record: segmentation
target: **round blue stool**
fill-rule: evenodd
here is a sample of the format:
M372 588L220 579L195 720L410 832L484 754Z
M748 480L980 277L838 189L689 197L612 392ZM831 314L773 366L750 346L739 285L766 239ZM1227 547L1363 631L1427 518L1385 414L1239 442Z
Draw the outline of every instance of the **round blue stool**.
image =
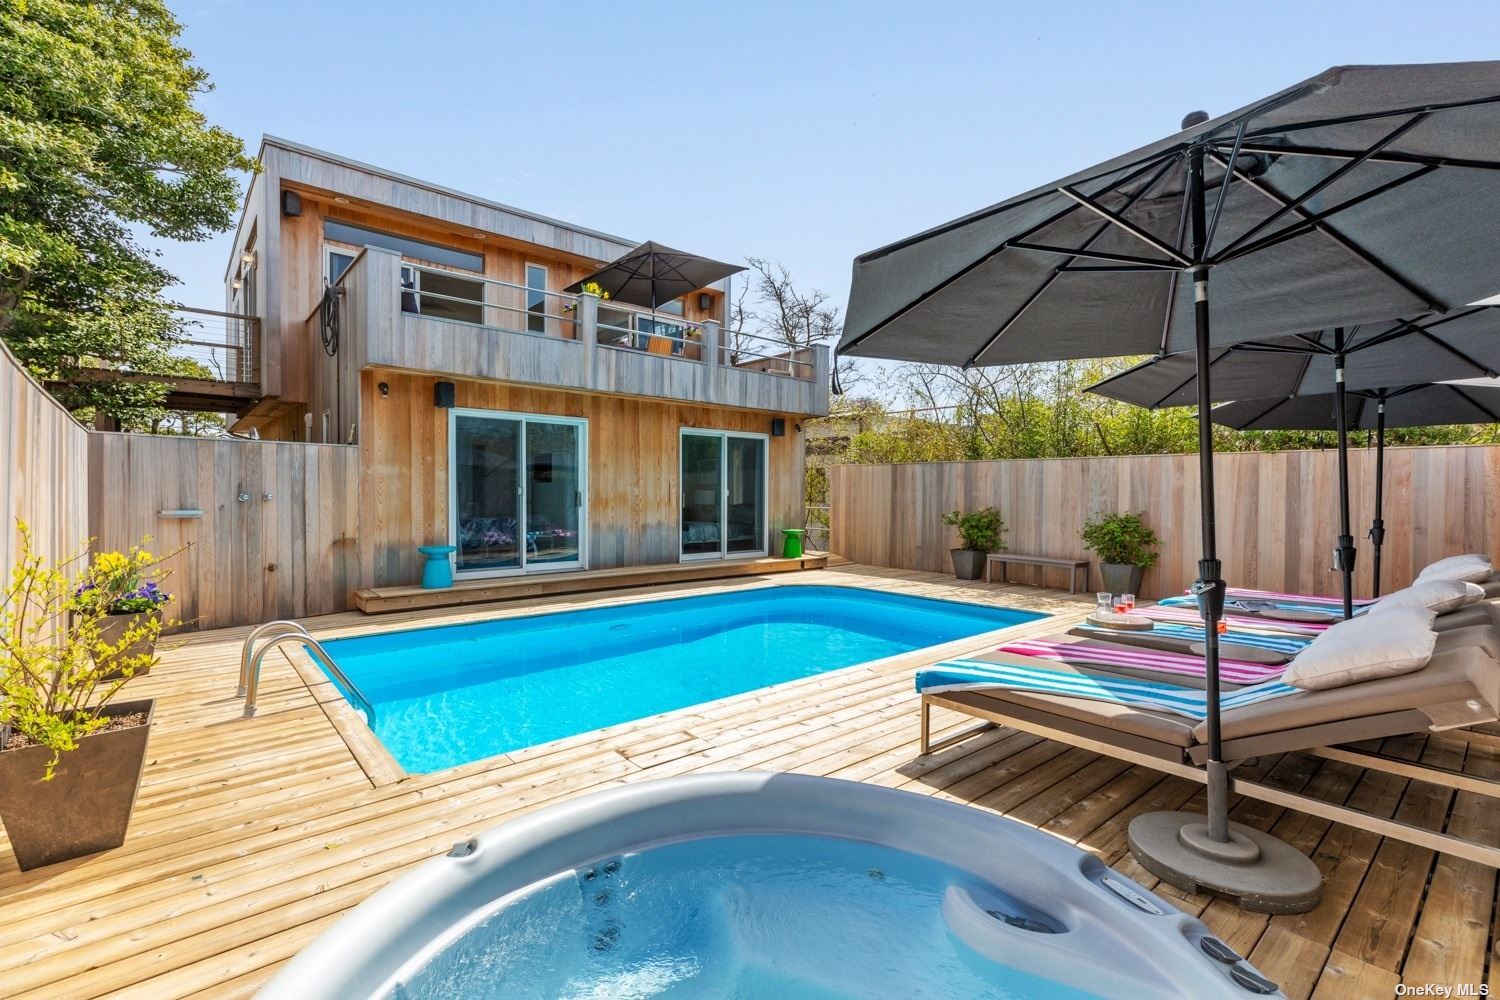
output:
M418 546L418 551L426 557L422 575L421 586L425 589L440 589L452 587L454 582L450 557L456 550L456 546L446 545Z

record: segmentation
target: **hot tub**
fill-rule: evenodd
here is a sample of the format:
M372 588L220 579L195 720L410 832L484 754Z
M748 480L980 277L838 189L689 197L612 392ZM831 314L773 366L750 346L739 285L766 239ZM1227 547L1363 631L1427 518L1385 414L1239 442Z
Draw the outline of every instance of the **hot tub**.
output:
M912 793L835 779L740 772L642 782L562 803L491 830L414 869L364 902L290 962L260 994L268 999L495 997L516 1000L721 997L805 1000L996 998L1181 997L1280 995L1269 982L1188 916L1079 849L1024 825L972 808Z

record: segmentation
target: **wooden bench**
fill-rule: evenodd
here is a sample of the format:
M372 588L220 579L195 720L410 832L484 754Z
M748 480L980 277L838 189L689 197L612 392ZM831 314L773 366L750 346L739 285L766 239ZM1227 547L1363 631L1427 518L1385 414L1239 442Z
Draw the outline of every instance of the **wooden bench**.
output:
M1006 566L1011 563L1044 567L1066 568L1070 571L1069 586L1069 594L1077 593L1077 574L1082 571L1083 591L1088 592L1090 584L1090 560L1014 554L1009 552L991 553L986 560L985 582L992 582L992 567L998 563L1001 568L1000 572L1001 582L1006 582Z

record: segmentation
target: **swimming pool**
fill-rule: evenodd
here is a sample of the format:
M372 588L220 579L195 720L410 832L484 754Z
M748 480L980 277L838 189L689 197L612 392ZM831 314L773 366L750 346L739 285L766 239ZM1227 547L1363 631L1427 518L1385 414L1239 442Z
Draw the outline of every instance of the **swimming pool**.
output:
M834 586L791 585L396 632L327 641L324 647L375 707L372 730L407 772L426 773L564 737L1046 617L1037 613Z

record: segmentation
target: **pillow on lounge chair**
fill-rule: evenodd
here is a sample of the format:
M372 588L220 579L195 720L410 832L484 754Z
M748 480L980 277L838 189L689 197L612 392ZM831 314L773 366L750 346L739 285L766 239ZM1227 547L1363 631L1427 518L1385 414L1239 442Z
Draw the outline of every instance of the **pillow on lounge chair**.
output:
M1424 582L1434 579L1453 579L1478 583L1492 576L1494 572L1490 558L1481 554L1464 554L1439 560L1430 564L1419 573L1415 582Z
M1424 607L1438 614L1446 613L1483 600L1485 596L1485 590L1476 583L1453 579L1431 579L1391 593L1381 598L1372 606L1367 614L1383 613L1389 609L1400 607Z
M1379 614L1367 614L1338 624L1325 631L1295 657L1281 678L1283 682L1302 689L1319 690L1409 673L1425 666L1432 655L1437 636L1431 629L1434 613L1425 607L1397 606Z

